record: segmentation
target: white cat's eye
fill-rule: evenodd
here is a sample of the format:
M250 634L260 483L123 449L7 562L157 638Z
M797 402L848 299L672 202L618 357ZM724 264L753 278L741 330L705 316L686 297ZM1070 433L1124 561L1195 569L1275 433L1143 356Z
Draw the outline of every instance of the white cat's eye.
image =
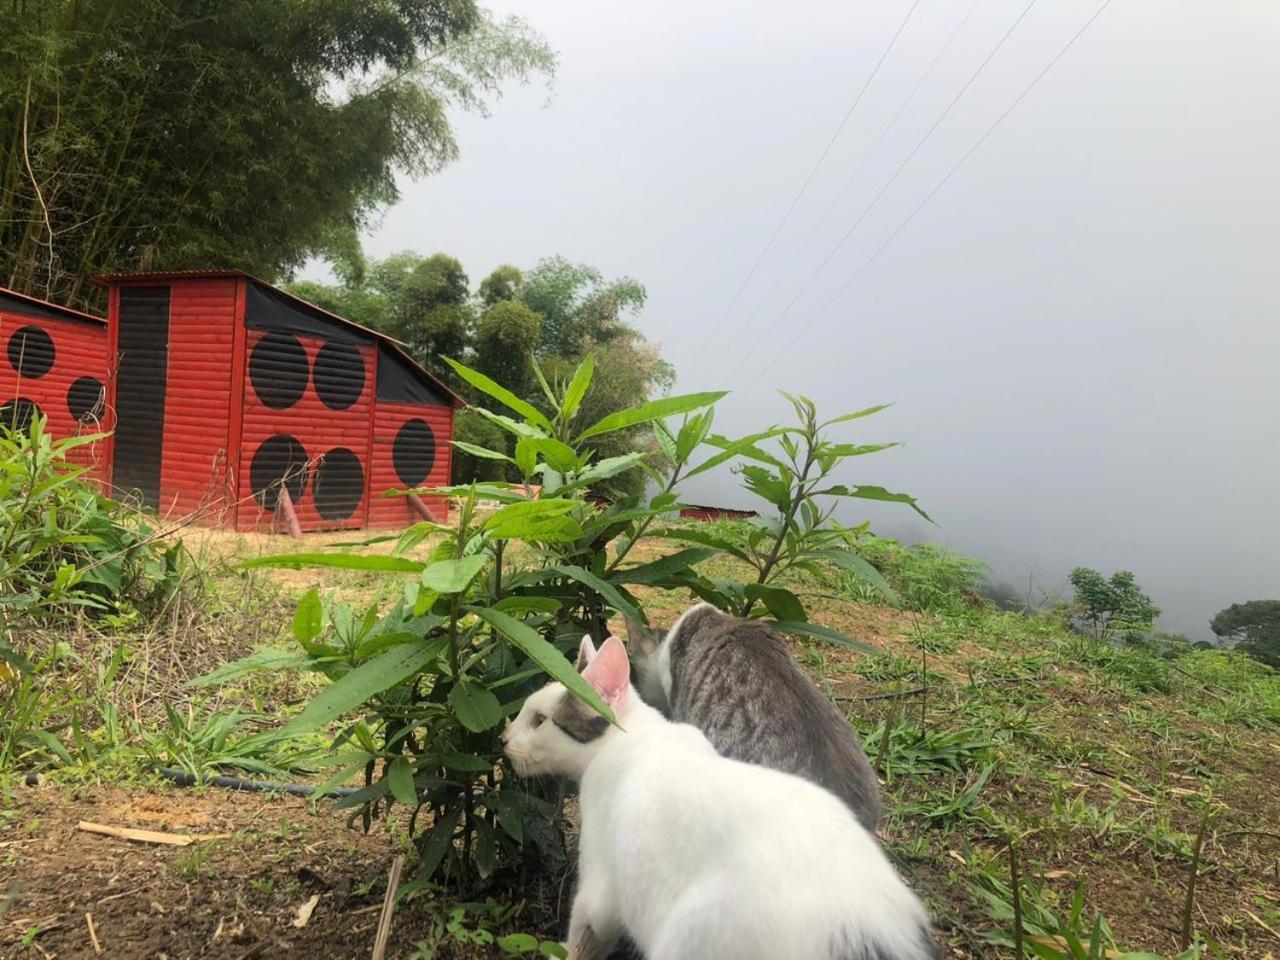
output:
M541 726L546 719L545 715L536 712L531 719L531 726L535 729Z

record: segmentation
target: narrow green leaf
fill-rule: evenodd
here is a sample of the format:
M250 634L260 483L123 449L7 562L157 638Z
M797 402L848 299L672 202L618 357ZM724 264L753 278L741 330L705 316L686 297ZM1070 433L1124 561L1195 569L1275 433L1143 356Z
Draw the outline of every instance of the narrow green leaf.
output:
M751 583L744 586L744 593L747 598L763 602L768 609L779 621L794 622L807 622L807 615L801 602L792 592L783 588L765 584Z
M925 519L933 522L926 512L919 506L915 498L908 494L893 492L879 486L864 485L849 487L842 485L837 485L814 493L815 496L826 495L864 499L885 502L893 502L907 504L916 512Z
M752 562L750 556L736 544L726 539L702 530L688 530L677 528L659 530L651 534L654 537L672 539L701 544L726 553L748 563Z
M397 801L411 808L416 808L418 801L418 795L414 782L412 769L408 760L403 757L396 757L388 767L386 774L390 792Z
M206 686L221 685L248 673L259 671L303 668L315 662L311 656L282 649L267 648L259 650L248 656L222 665L210 672L186 682L186 686L194 688Z
M553 429L551 423L541 411L482 373L445 356L444 361L451 366L457 374L477 389L503 404L529 421L548 431Z
M441 758L444 765L453 770L461 772L483 773L493 770L493 763L481 757L455 751L449 751L442 754Z
M517 442L514 452L514 462L519 470L522 477L527 478L532 475L537 465L537 455L536 440L528 437L520 437Z
M582 532L576 520L567 515L581 505L576 501L557 498L529 500L505 506L494 512L484 523L484 529L495 539L556 540L571 540L581 536Z
M873 444L831 444L822 448L824 453L833 455L841 458L845 458L870 454L900 446L902 442L888 442Z
M899 598L890 584L876 568L853 550L830 548L810 552L804 555L808 558L828 560L844 570L853 574L877 589L885 599L896 604Z
M655 420L653 424L654 433L660 450L664 457L673 463L678 462L678 446L677 439L662 420Z
M879 654L879 650L865 643L855 640L836 630L818 625L805 622L787 621L779 621L772 624L774 628L784 633L807 636L870 653Z
M463 811L461 803L455 803L446 810L440 819L434 824L427 841L423 846L417 869L418 876L426 878L433 875L453 845L453 837Z
M836 424L847 422L869 416L889 408L892 404L881 404L850 413L847 413L826 421L820 425L820 429Z
M546 461L553 469L562 474L568 473L576 469L578 462L577 453L573 448L557 439L549 437L528 440L530 444Z
M553 679L563 684L566 689L611 722L616 722L611 710L559 650L546 641L541 635L525 624L495 609L483 607L467 607L469 611L484 619L521 650Z
M416 675L441 652L445 642L444 638L432 638L419 644L398 646L379 655L348 672L324 690L295 718L283 728L282 734L292 736L313 730L362 705L370 698Z
M647 618L643 617L639 611L615 585L576 565L556 565L547 568L542 572L568 577L599 593L610 606L639 623L647 623Z
M463 592L488 561L484 555L473 555L467 557L437 561L422 569L421 585L439 594L454 594Z
M527 933L516 933L498 938L497 942L500 948L508 953L518 955L530 953L536 950L539 942L537 938Z
M652 562L615 571L611 577L612 582L633 584L654 585L713 556L717 551L710 547L697 547L683 549Z
M450 443L456 448L480 458L484 459L497 460L511 462L512 458L503 453L463 441L454 440Z
M712 391L662 398L631 408L616 412L605 417L579 435L579 441L657 419L684 413L713 404L727 395L727 391Z
M460 723L470 731L481 732L496 726L503 718L501 706L497 698L482 684L468 680L454 685L449 694L449 702Z
M245 569L268 567L290 568L319 567L373 571L419 573L425 568L422 563L404 558L387 555L361 555L345 553L296 553L253 558L240 563L238 568Z
M319 636L323 629L323 606L317 588L312 587L299 602L294 618L292 628L294 637L301 643L307 643Z
M572 420L576 415L592 381L595 368L595 356L589 353L576 369L566 392L561 408L562 415L566 423Z

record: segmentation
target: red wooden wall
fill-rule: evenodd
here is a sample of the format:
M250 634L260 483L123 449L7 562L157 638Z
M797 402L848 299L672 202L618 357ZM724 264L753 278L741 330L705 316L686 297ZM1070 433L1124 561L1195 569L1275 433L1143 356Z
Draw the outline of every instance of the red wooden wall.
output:
M249 330L246 340L238 528L251 529L277 524L278 483L284 480L303 530L360 528L366 525L370 424L374 401L374 346L342 343L275 331Z
M229 386L233 375L238 281L232 279L208 279L170 285L169 344L159 511L163 515L186 516L198 513L212 520L221 520L225 506L234 495L235 485L229 482L229 436L233 402Z
M450 482L452 441L453 411L450 407L424 404L379 402L375 408L371 467L369 525L373 527L402 527L422 519L411 510L408 499L404 496L382 497L386 490L446 485ZM441 519L447 517L447 503L444 498L424 498L429 509Z
M57 438L100 432L109 427L104 398L107 364L107 331L104 323L88 318L56 318L37 308L25 313L22 306L7 299L0 313L0 422L25 428L34 412L45 416L50 434ZM68 455L72 462L97 469L102 455L99 443L76 448Z

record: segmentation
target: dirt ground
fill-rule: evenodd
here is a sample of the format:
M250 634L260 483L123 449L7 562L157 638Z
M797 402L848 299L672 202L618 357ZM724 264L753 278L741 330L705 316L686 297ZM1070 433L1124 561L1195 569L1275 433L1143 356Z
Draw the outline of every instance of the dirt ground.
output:
M18 788L0 822L0 888L16 894L8 905L0 898L0 958L201 958L306 957L310 960L368 957L372 949L389 866L399 849L397 836L378 823L368 835L326 807L314 810L306 799L248 793L141 786L135 789L83 788L72 793L56 788ZM397 910L388 958L408 958L434 921L424 899L405 904ZM81 821L214 838L183 847L134 842L80 830ZM300 923L300 910L317 897L306 923ZM88 916L101 949L95 951Z

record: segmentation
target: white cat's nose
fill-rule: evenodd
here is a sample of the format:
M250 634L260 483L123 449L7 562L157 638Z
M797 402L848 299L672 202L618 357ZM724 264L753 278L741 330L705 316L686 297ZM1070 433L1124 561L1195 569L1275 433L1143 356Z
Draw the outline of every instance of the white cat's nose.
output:
M500 736L501 741L504 743L508 743L512 735L513 729L512 723L509 719Z

